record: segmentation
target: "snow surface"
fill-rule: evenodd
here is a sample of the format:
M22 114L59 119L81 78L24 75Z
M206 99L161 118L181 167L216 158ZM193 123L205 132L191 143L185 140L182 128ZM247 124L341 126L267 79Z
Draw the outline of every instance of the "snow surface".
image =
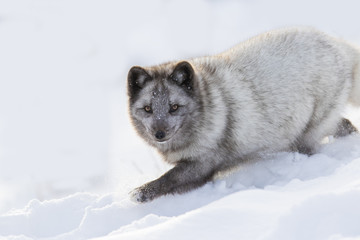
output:
M268 156L263 160L246 164L199 189L183 195L166 196L147 204L137 204L130 201L127 193L135 187L162 174L170 167L161 161L158 156L137 137L129 124L126 107L125 81L128 69L133 65L151 65L171 60L218 53L249 37L267 30L284 26L309 25L360 45L360 2L356 0L340 1L317 0L288 1L282 0L227 1L205 0L164 1L68 0L55 1L33 0L0 0L0 239L163 239L331 239L360 239L360 136L355 135L340 139L329 139L318 154L309 157L296 153L280 153ZM360 109L349 108L344 113L360 128Z

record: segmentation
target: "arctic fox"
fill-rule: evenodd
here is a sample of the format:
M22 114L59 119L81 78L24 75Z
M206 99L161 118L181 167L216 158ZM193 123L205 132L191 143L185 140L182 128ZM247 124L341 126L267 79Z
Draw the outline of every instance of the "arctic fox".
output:
M129 110L132 122L137 132L147 143L156 148L166 161L175 166L159 178L136 189L131 193L134 201L145 202L166 194L182 193L201 186L213 178L214 174L233 167L262 153L269 153L281 151L297 151L309 155L315 153L322 138L328 135L343 136L356 131L350 121L341 117L341 113L347 101L360 106L360 51L348 44L311 28L291 28L271 31L252 38L218 55L202 57L176 62L171 62L151 67L131 67L128 77Z

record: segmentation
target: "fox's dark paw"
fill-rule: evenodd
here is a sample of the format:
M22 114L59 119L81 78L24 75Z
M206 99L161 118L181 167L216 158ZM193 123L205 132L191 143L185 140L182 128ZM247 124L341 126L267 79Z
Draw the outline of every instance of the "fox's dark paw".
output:
M130 195L131 200L135 202L143 203L148 202L154 199L155 196L154 195L153 191L152 191L148 188L146 186L142 186L135 189L129 193Z

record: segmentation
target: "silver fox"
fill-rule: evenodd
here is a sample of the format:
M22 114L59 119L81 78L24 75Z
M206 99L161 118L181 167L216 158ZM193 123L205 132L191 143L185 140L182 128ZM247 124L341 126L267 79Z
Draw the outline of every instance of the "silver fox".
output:
M201 186L212 179L216 173L226 170L264 153L272 153L282 151L296 151L310 155L316 152L322 139L329 134L340 137L357 131L350 121L340 116L347 102L360 106L360 52L356 47L311 28L291 28L268 32L250 39L218 55L196 58L185 61L167 63L151 67L132 67L128 75L129 114L137 132L147 143L156 148L167 162L175 166L159 178L136 189L130 194L134 201L145 202L166 194L184 193Z

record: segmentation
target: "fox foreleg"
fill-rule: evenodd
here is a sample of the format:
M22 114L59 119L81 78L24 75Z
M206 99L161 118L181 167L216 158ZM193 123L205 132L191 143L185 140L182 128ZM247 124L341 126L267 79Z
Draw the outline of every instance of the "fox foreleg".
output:
M163 195L188 192L193 189L203 186L207 182L211 180L215 173L215 167L210 167L208 161L206 164L199 161L184 160L179 162L176 166L167 172L159 178L135 189L131 192L131 196L132 200L139 202L147 202L152 200Z

